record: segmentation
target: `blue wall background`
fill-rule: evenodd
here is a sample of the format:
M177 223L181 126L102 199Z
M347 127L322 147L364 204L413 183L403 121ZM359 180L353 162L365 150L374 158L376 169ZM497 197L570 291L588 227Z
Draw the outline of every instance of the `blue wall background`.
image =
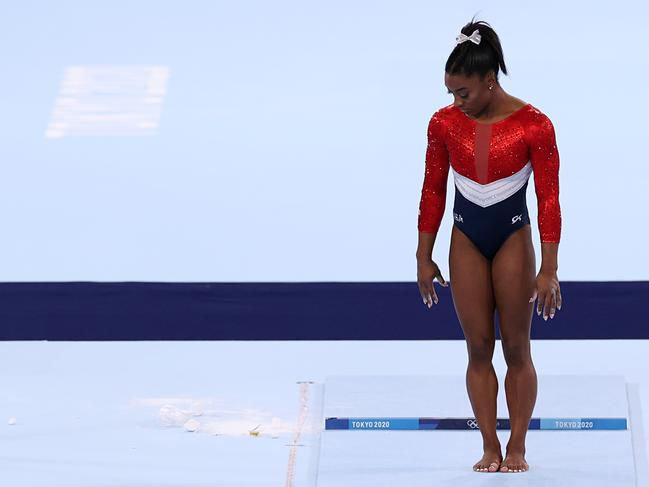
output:
M41 1L29 0L5 5L0 20L0 107L0 206L3 234L0 244L0 296L3 339L290 338L462 338L447 289L438 289L443 302L433 311L422 306L416 284L417 211L423 178L427 122L437 109L452 102L443 82L445 62L460 28L474 16L491 24L500 35L510 76L500 75L504 90L541 108L555 124L561 161L560 181L563 228L558 269L565 305L550 327L535 317L535 338L647 338L642 320L649 276L646 243L649 235L644 215L649 167L645 146L645 119L649 94L636 83L646 77L648 68L638 57L647 41L637 21L649 13L647 2L461 3L368 1L319 3L244 1ZM49 135L62 105L95 112L102 105L130 110L156 106L161 110L149 131ZM153 101L136 90L123 97L112 87L95 86L82 96L69 93L69 69L123 71L152 67L168 73L161 95ZM450 177L447 208L433 255L447 278L453 187ZM534 191L527 191L538 265L540 256Z
M453 305L449 288L439 288L439 304L429 309L421 303L415 283L327 283L117 283L72 282L68 283L0 283L0 340L354 340L399 340L464 339ZM649 288L649 282L564 282L562 286L563 306L553 319L545 321L534 313L531 331L531 339L649 339L645 309ZM499 339L498 316L496 312L494 328Z

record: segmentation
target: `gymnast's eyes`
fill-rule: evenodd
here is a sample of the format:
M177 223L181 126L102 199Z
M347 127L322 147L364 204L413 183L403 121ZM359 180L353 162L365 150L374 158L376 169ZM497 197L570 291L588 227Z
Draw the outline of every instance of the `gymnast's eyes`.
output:
M468 94L463 94L465 95L460 95L459 94L460 98L464 99L468 98ZM453 93L449 90L447 90L448 95Z

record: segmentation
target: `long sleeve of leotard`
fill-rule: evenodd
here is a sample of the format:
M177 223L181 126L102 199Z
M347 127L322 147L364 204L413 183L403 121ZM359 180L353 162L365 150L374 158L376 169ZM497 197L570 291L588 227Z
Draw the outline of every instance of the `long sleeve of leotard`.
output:
M419 232L434 233L438 231L445 208L446 198L447 179L449 171L449 156L444 137L444 126L437 111L432 117L428 125L427 136L428 141L425 160L425 170L418 215L418 228Z
M561 214L559 200L559 154L557 149L553 124L547 116L541 115L531 122L526 129L528 139L530 159L533 169L535 190L538 204L538 227L542 243L559 243L561 231Z

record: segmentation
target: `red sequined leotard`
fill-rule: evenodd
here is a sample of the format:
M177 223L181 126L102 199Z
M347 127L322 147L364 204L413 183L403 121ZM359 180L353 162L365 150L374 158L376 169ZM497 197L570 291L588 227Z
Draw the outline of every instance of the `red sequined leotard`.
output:
M453 171L457 191L477 206L485 208L505 200L524 185L533 171L538 207L538 225L541 241L559 243L561 230L561 215L559 201L559 158L553 125L549 118L531 104L527 104L504 119L490 124L480 123L470 118L454 105L448 105L435 112L428 125L428 141L425 163L425 172L419 209L418 228L420 232L437 233L445 209L447 178L450 167Z

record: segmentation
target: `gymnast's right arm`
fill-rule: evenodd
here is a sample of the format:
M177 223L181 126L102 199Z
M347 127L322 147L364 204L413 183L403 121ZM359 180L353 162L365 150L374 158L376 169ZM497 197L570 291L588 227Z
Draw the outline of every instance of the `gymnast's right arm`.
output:
M425 162L425 171L419 208L418 223L419 236L416 254L417 264L417 279L420 292L424 303L430 308L433 302L437 305L438 299L433 284L433 279L437 278L442 285L448 286L437 265L432 259L433 247L445 208L447 180L449 169L449 156L444 137L445 130L441 117L437 111L429 122L427 134L428 141Z

